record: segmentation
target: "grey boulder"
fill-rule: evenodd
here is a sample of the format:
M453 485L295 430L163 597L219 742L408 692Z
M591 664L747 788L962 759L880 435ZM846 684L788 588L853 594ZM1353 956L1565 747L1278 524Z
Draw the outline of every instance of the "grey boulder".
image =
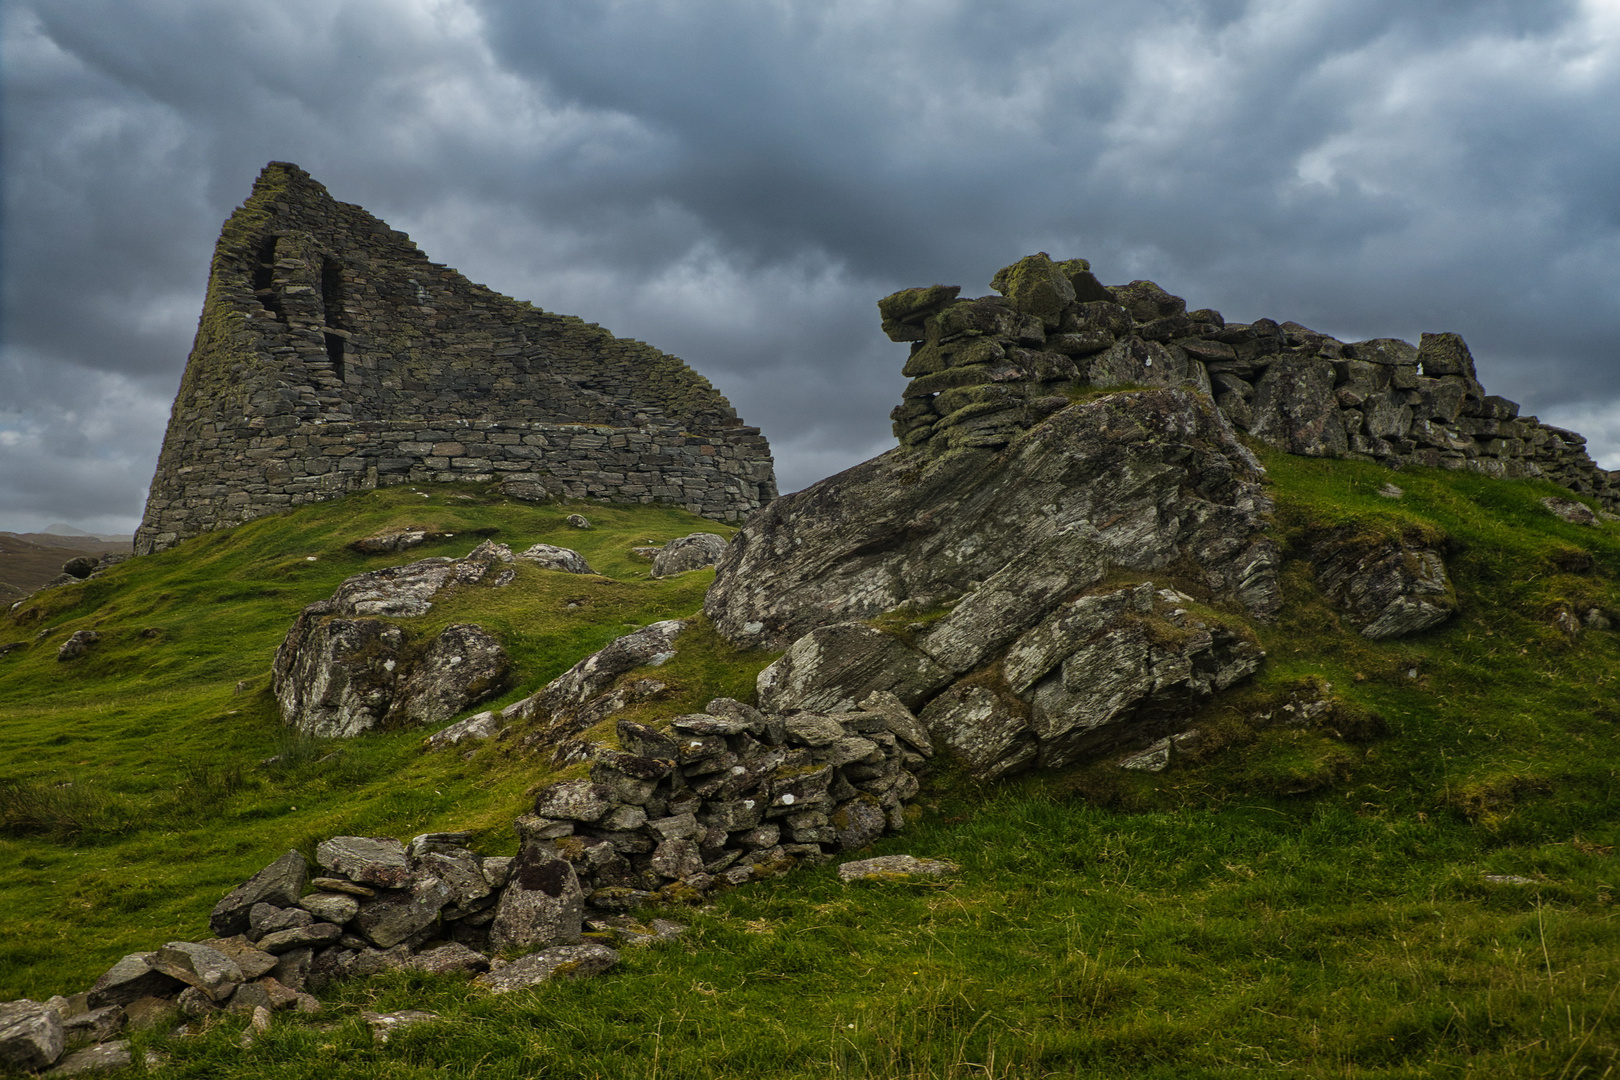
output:
M36 1071L53 1064L62 1054L64 1047L64 1034L61 1016L55 1008L26 999L0 1003L0 1065L8 1069Z
M654 578L667 577L717 564L727 548L727 541L718 535L707 533L695 533L668 542L660 548L654 558L651 573Z
M100 639L99 633L93 630L81 630L73 633L58 649L57 657L58 661L68 661L79 657L87 653Z
M619 962L618 952L606 946L593 942L548 948L528 955L478 977L474 983L497 994L528 988L556 978L583 978L604 972Z
M583 556L571 549L542 543L537 543L520 553L515 557L536 564L542 568L572 574L595 574Z
M578 942L583 920L583 893L574 867L549 847L546 841L526 841L512 866L509 879L497 906L490 933L490 943L493 950L544 948Z

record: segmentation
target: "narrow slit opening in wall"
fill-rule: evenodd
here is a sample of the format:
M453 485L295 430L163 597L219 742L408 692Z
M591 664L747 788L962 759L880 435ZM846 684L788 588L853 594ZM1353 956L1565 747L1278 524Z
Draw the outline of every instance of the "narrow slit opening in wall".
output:
M333 259L322 259L321 287L324 325L332 329L343 329L343 305L341 267ZM345 381L345 342L343 337L337 333L325 332L323 336L327 355L334 375L340 384Z
M278 296L274 288L274 265L276 258L277 237L268 235L261 240L255 253L255 262L252 269L251 281L254 292L263 307L280 318L282 314Z

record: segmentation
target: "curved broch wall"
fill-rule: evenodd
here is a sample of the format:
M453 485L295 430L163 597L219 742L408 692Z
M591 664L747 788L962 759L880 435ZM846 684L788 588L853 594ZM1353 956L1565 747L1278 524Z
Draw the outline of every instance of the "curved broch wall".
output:
M498 480L509 494L673 503L715 520L738 520L776 495L770 449L757 428L745 426L723 396L679 359L569 316L552 314L496 293L425 257L409 239L359 207L338 202L297 166L272 162L259 177L250 198L227 220L213 257L206 301L135 543L137 554L160 550L188 536L347 492L398 483Z
M1210 394L1231 424L1278 448L1306 456L1360 457L1384 462L1472 470L1500 477L1544 477L1615 510L1620 502L1620 474L1598 468L1585 451L1583 436L1520 415L1517 403L1484 393L1466 343L1455 333L1424 334L1418 347L1394 338L1345 343L1295 323L1228 324L1213 309L1187 311L1185 302L1145 280L1110 288L1096 280L1085 260L1054 262L1042 252L1002 270L991 283L1001 295L958 300L959 286L903 290L879 302L885 333L913 349L903 373L913 378L891 418L900 443L936 454L961 446L1000 446L1042 417L1070 403L1072 391L1088 387L1189 385Z

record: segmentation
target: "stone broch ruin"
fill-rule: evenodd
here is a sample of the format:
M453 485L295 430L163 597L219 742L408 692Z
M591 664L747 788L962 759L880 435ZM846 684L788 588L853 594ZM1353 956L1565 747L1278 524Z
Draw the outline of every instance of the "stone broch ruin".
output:
M507 494L671 503L716 520L737 521L776 495L770 448L757 428L745 426L724 397L677 358L569 316L553 314L501 295L428 258L405 236L359 207L338 202L303 170L277 161L264 168L249 199L226 222L215 250L205 304L135 543L138 555L162 550L187 537L314 501L387 484L497 480Z

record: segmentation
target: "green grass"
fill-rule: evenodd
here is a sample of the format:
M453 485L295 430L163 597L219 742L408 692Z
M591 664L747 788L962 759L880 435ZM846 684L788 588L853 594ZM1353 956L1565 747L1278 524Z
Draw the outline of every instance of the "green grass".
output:
M406 488L387 489L201 536L161 554L120 564L96 580L43 592L0 622L0 644L21 640L29 646L0 658L0 906L0 1000L85 987L123 953L205 933L207 912L223 892L290 846L311 853L317 840L336 834L405 834L441 829L473 830L491 851L512 848L511 818L545 770L532 759L489 748L466 760L456 753L422 754L420 728L331 743L301 738L282 724L268 684L273 653L297 612L357 572L434 555L463 556L487 534L519 550L539 541L573 547L608 577L566 575L522 565L517 580L504 589L476 587L446 599L415 624L428 633L457 618L474 619L501 636L512 655L517 680L494 706L523 697L611 639L654 620L696 613L712 570L655 582L628 549L697 531L731 531L680 511L660 507L538 506L488 496L478 489L434 487L428 497ZM347 549L349 541L407 523L458 533L450 539L396 556L363 556ZM74 631L90 627L102 634L97 647L76 662L57 662L56 649ZM700 668L702 630L692 652L673 672ZM595 527L579 531L563 521L578 508Z
M1620 1073L1620 781L1620 630L1558 630L1557 611L1620 613L1620 529L1566 525L1538 506L1549 485L1268 454L1288 604L1275 625L1252 627L1270 659L1254 683L1218 698L1192 721L1205 741L1158 776L1097 765L980 788L947 763L928 782L912 826L873 849L956 860L961 873L944 881L843 886L829 866L747 886L667 915L692 926L678 944L626 953L609 976L492 998L457 980L403 974L334 989L314 1022L283 1015L250 1049L239 1046L242 1018L224 1017L185 1037L141 1033L177 1076L350 1077L1242 1077L1604 1077ZM428 618L473 618L499 628L520 661L523 694L626 627L695 610L708 574L656 584L624 552L634 544L706 527L676 514L658 534L643 510L585 510L602 525L591 533L560 533L560 510L435 497L419 510L386 493L269 520L122 567L95 598L43 597L53 614L0 630L0 643L62 626L24 656L0 659L1 782L33 784L35 816L94 826L19 826L5 809L2 997L79 989L121 952L202 933L207 908L227 888L287 847L343 831L396 835L472 825L486 851L511 850L506 824L545 768L507 739L472 756L420 754L418 731L313 746L287 738L262 687L269 653L296 609L367 563L340 546L381 519L498 527L513 546L541 540L579 547L613 582L522 580L506 593L471 591ZM1326 537L1419 536L1443 544L1462 610L1451 622L1410 640L1365 641L1321 598L1302 556ZM645 721L689 710L716 692L744 697L765 655L736 655L700 622L659 675L672 689L634 714ZM99 617L110 632L99 674L54 663L55 642ZM444 1019L375 1046L358 1011L427 1008ZM168 627L158 646L137 635L145 624ZM1300 722L1298 705L1325 700L1330 707ZM1391 480L1406 490L1398 501L1376 494Z

